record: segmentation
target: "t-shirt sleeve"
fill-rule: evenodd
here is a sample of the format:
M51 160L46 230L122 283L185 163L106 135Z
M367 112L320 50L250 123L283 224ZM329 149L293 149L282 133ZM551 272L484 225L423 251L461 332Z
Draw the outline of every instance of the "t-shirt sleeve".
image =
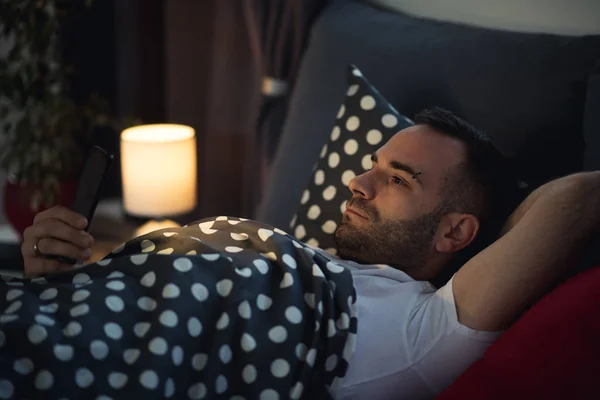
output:
M436 291L422 293L411 312L411 316L407 332L409 343L409 353L412 358L411 363L415 372L430 386L433 392L438 393L448 386L474 362L483 356L486 349L500 336L502 332L477 331L461 324L458 320L453 290L453 277L446 285Z

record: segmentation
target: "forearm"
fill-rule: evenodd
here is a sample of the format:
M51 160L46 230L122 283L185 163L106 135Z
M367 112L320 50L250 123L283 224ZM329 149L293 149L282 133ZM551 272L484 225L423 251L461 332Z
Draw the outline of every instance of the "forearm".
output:
M596 188L600 179L600 171L593 172L588 172L572 174L549 182L541 186L531 193L513 212L509 217L500 232L499 236L501 237L513 228L523 217L539 199L555 198L569 192L574 185L590 185L589 189L582 188L581 201L578 196L571 200L574 202L586 201L594 198L592 194L591 198L589 193L582 193L587 190L593 190L595 181Z

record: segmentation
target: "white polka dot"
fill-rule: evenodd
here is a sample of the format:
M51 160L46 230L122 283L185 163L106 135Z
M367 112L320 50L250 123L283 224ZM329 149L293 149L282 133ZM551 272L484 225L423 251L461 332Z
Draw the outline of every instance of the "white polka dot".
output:
M122 329L118 324L111 322L110 322L104 325L104 331L107 336L112 339L117 340L121 338L123 333Z
M22 290L18 289L10 289L6 294L6 300L8 301L12 301L23 294L24 293Z
M45 301L53 299L57 294L57 289L55 288L50 288L45 290L39 295L40 300L44 300Z
M112 271L107 277L107 279L118 279L123 278L126 276L120 271Z
M329 338L333 337L336 333L337 332L334 321L331 319L329 319L328 322L328 331L327 333Z
M111 258L107 258L98 261L95 263L101 266L106 266L110 264L112 260Z
M382 123L385 127L390 128L394 128L397 124L398 122L397 117L391 114L385 114L382 118Z
M363 76L362 72L357 68L352 68L352 73L354 76L361 77Z
M351 132L357 130L360 125L360 120L359 118L355 116L350 116L346 122L346 129Z
M251 384L252 383L256 380L257 376L257 371L255 367L253 365L249 364L244 367L242 371L242 375L243 379L247 384Z
M313 348L311 348L306 354L306 363L312 367L313 366L316 359L316 350Z
M34 369L34 365L32 361L30 359L26 358L22 358L15 360L14 365L13 367L15 371L22 375L26 375L30 374L33 370Z
M344 271L345 269L345 268L338 264L330 261L326 265L327 269L333 273L340 273Z
M0 315L0 324L3 324L11 322L16 320L20 317L17 315L12 314L10 315Z
M152 390L157 388L159 382L158 377L158 376L155 371L150 370L146 370L141 373L139 379L140 384L144 387Z
M325 189L324 188L322 195L325 200L328 201L332 200L335 196L337 192L336 186L330 185Z
M159 322L164 326L169 327L174 327L177 325L178 321L178 317L176 313L174 311L170 310L166 310L161 313L161 314L159 318Z
M280 288L286 288L292 286L294 281L292 274L288 272L286 272L283 277L281 282L280 283Z
M382 133L378 130L376 129L372 129L367 133L366 138L367 142L371 145L376 145L380 143L382 141L383 137Z
M332 152L329 156L328 160L328 164L330 168L334 168L338 166L340 162L340 157L338 153L334 152Z
M44 327L37 324L33 324L28 330L27 335L30 342L35 345L39 344L47 338L47 332L45 328Z
M193 255L197 255L197 254L196 250L191 250L185 253L185 254L189 256ZM182 272L184 272L183 270Z
M216 285L217 292L223 297L225 297L229 296L233 286L233 282L231 280L227 279L222 279L224 280L219 281Z
M279 400L279 395L275 390L271 389L264 389L260 394L259 400Z
M272 364L270 369L273 376L277 378L282 378L288 375L290 368L289 363L285 360L280 358L275 360L274 360Z
M207 390L206 389L205 385L202 383L197 383L189 387L187 394L189 398L195 400L203 399L206 395Z
M341 213L344 213L346 211L347 205L347 200L346 200L341 203L340 208Z
M268 273L268 271L269 267L267 262L261 259L255 259L253 262L253 264L257 269L260 273L264 275Z
M307 215L308 218L312 220L313 220L317 219L321 212L321 210L319 206L317 205L312 205L309 209Z
M257 307L261 310L265 311L266 310L272 305L272 299L269 297L263 294L259 294L257 297Z
M106 287L109 289L117 291L121 291L125 289L125 285L122 281L118 280L112 280L106 284Z
M77 273L73 278L72 283L76 285L86 284L87 283L91 281L91 279L89 275L84 273Z
M156 280L156 274L152 271L150 271L143 276L140 281L140 284L146 287L150 287L153 286Z
M128 380L128 376L123 373L119 372L113 372L109 374L108 379L109 385L115 389L120 389L126 384Z
M84 289L82 289L73 293L72 297L72 301L75 302L77 302L85 300L90 294L90 292Z
M67 325L63 330L63 334L68 337L73 337L79 334L82 330L82 325L75 321L71 321Z
M287 331L284 326L279 325L272 328L268 331L268 336L270 340L276 343L283 343L287 338Z
M319 243L315 238L311 238L307 240L306 243L308 245L316 247L319 247Z
M363 110L371 110L375 107L376 103L374 98L369 95L365 95L367 96L362 97L360 101L360 105Z
M293 306L288 306L285 312L286 319L291 323L295 324L299 324L302 320L302 314L300 310L297 307Z
M207 354L201 353L197 353L199 354L196 354L192 357L191 362L192 368L198 371L202 371L205 367L207 363L208 359L208 358Z
M207 222L203 222L198 225L201 230L204 234L213 234L218 231L212 228L213 224L214 226L214 221L205 221Z
M175 392L175 388L173 379L171 378L167 378L167 380L165 386L164 394L165 398L169 398L173 396Z
M352 96L356 94L359 88L359 86L360 85L354 84L350 86L347 91L347 96Z
M89 369L85 368L79 368L76 372L75 376L75 380L78 386L82 388L86 388L88 387L93 383L95 378L93 374Z
M173 347L171 355L174 365L179 366L183 362L183 358L184 356L183 349L179 346L177 345Z
M304 238L306 235L306 231L303 225L299 225L295 228L294 235L295 237L300 240Z
M196 337L200 335L202 331L202 325L198 318L194 317L190 317L187 324L188 331L191 336Z
M130 262L136 265L141 265L145 263L148 257L148 254L138 254L130 256Z
M342 180L343 185L347 187L350 183L352 179L356 176L354 172L351 170L346 170L342 175L341 182Z
M240 241L248 240L249 237L248 234L244 233L235 233L234 232L230 233L230 235L233 240Z
M18 300L10 304L10 306L5 309L4 312L6 314L10 314L14 313L20 309L22 305L22 301Z
M181 257L176 259L173 263L173 267L178 271L183 273L188 271L191 270L193 265L190 259L183 257Z
M338 119L342 118L345 112L345 106L342 104L338 111L337 115L337 119Z
M349 327L350 318L349 317L347 313L342 312L336 322L338 329L343 330L348 329Z
M237 253L242 251L244 249L237 246L227 246L226 248L225 246L225 251L232 253Z
M54 379L52 375L49 371L45 370L41 370L36 376L35 381L35 387L39 390L47 390L52 387L53 383L54 383Z
M290 399L293 400L297 400L301 398L303 391L303 385L301 382L297 382L292 388L290 391Z
M208 298L209 294L207 287L200 283L194 283L191 287L191 291L196 300L200 301L204 301Z
M362 158L361 163L361 164L364 170L366 171L371 169L372 168L372 164L371 155L366 155Z
M139 357L141 353L142 352L138 349L128 349L124 351L123 356L124 361L129 365L133 364Z
M224 364L228 364L231 360L232 356L232 352L230 346L225 344L226 345L221 346L219 350L219 357Z
M220 330L225 329L229 324L229 317L227 313L225 312L223 312L220 317L218 321L217 320L216 328Z
M219 216L214 220L217 221L227 221L227 216Z
M301 204L306 204L308 201L310 197L310 194L308 190L305 190L303 193L301 200Z
M5 399L9 399L13 398L14 388L11 382L5 379L0 379L0 398Z
M164 339L160 337L155 337L157 338L152 339L148 345L148 348L151 353L158 355L163 355L167 353L168 347L167 343Z
M156 309L157 303L155 300L149 297L144 296L140 298L139 298L137 303L139 308L145 311L152 311Z
M359 147L358 142L354 139L349 139L344 145L344 149L345 153L349 155L353 155L357 152Z
M257 232L258 235L264 243L265 242L275 233L272 230L260 228Z
M177 298L180 294L180 290L178 286L174 284L170 283L163 288L162 295L163 298L169 298L167 299Z
M215 261L219 259L220 258L220 254L218 253L214 253L216 254L201 254L201 257L206 260L209 261Z
M290 222L290 228L293 228L295 225L297 218L297 214L294 214L294 215L291 221Z
M249 352L255 349L257 345L256 341L255 340L250 334L246 333L245 332L242 336L241 341L241 347L244 351Z
M54 354L57 359L61 361L69 361L72 359L73 355L73 347L69 345L56 344L53 349Z
M250 305L247 300L244 300L238 307L238 312L240 316L241 317L245 319L250 319L252 314Z
M90 352L94 358L98 360L102 360L107 357L108 353L109 353L109 349L105 342L99 340L95 340L90 343Z
M320 154L320 158L324 158L327 153L328 147L326 143L322 148Z
M150 328L150 323L146 322L139 322L134 325L134 332L137 336L141 338L144 337Z
M163 232L163 234L165 237L169 237L179 234L176 232Z
M332 220L327 220L322 226L323 233L324 232L328 234L333 234L335 231L337 227L337 224Z
M152 252L156 248L155 244L151 241L146 239L141 242L141 251L144 253Z
M335 141L340 137L341 131L339 127L335 125L331 133L330 138L331 141Z
M316 185L320 185L324 183L325 178L325 174L323 170L317 170L315 174L314 181L314 182Z
M50 303L52 304L45 304L42 306L40 306L40 311L42 312L51 313L55 313L58 308L58 304L54 303Z
M123 311L124 307L124 303L122 299L121 298L117 296L111 295L106 298L105 301L106 306L112 311L115 312L119 312Z
M168 255L173 253L174 252L174 248L166 248L161 250L157 252L156 253L156 254L161 255Z

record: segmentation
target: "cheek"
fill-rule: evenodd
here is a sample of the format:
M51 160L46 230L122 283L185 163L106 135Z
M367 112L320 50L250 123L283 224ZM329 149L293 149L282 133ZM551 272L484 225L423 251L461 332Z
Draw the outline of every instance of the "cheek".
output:
M405 195L394 195L379 199L379 204L377 205L379 217L382 219L395 220L406 220L411 219L418 214L418 208L419 204Z

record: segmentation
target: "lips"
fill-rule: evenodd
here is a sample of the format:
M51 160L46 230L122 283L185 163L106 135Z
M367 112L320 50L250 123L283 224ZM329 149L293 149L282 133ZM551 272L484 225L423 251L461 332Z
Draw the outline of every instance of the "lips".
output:
M360 213L355 210L356 209L347 208L346 211L351 214L354 214L362 218L366 219L367 218Z

